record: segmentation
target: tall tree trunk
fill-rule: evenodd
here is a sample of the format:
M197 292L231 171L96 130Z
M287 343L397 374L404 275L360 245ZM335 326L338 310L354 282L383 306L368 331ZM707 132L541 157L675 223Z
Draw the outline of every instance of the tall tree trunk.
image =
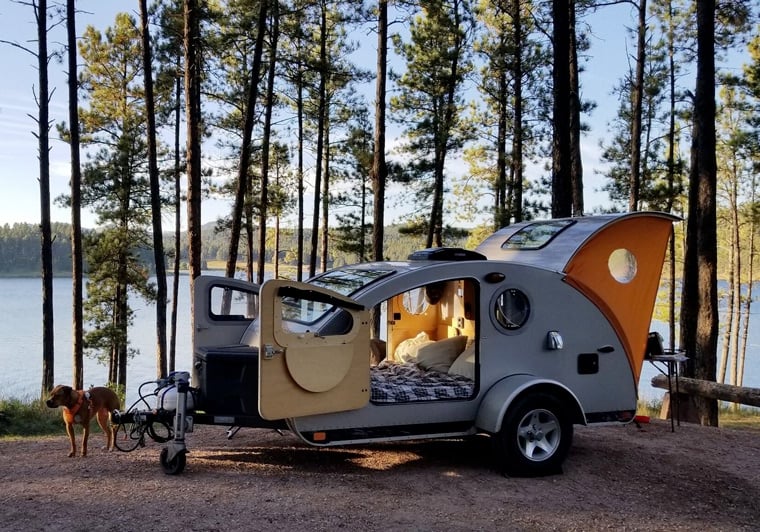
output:
M260 209L259 236L258 283L263 283L265 274L266 250L266 238L267 234L266 227L268 199L268 192L271 126L274 103L274 91L277 57L277 48L279 36L279 0L273 0L272 25L270 43L270 62L268 72L264 128L262 146L261 184Z
M174 114L175 118L174 133L174 168L173 172L174 178L174 246L173 282L172 293L171 318L171 330L169 354L168 371L173 372L176 367L176 345L180 262L181 244L180 240L181 234L181 186L180 179L181 175L180 158L181 93L182 89L181 79L179 75L181 64L178 56L175 73L175 103Z
M326 45L327 33L327 11L326 2L322 0L320 4L321 13L320 24L319 65L318 109L317 130L317 136L314 191L314 197L312 222L311 251L309 265L309 275L314 277L316 270L318 249L320 198L324 141L324 132L326 120L326 101L327 57Z
M514 104L514 129L512 147L512 187L513 191L510 210L512 219L517 223L522 221L523 217L523 130L522 126L523 104L522 86L523 70L522 56L523 52L523 30L521 14L521 0L512 0L512 16L515 39L515 53L513 70L514 84L514 95L513 100ZM504 125L506 129L506 119Z
M733 322L734 314L732 306L734 298L735 281L734 276L734 262L736 257L733 251L734 247L731 241L729 248L729 259L728 270L729 274L728 283L728 291L726 295L727 306L723 326L721 355L719 358L716 381L722 383L736 384L734 381L726 382L726 376L730 358L730 352L731 334L733 327ZM733 238L733 234L729 234L729 239Z
M117 293L116 304L117 312L116 329L118 332L118 339L116 343L117 349L117 378L115 383L122 387L126 390L127 382L128 354L128 324L129 324L127 267L128 261L124 257L119 263L118 268L119 272L117 281L119 286Z
M642 108L644 77L644 70L646 58L646 0L639 0L638 8L637 51L635 78L633 82L631 98L632 102L631 137L630 193L629 198L629 212L638 211L640 207L641 171L641 144Z
M386 95L387 73L388 33L388 0L378 0L378 28L377 51L375 104L375 120L373 162L371 174L374 204L373 209L372 251L374 260L381 261L384 257L384 217L385 191L388 171L385 157L386 127Z
M49 127L50 129L48 74L47 65L49 61L47 43L47 0L39 0L38 6L34 6L37 26L38 42L37 58L38 62L39 85L38 104L39 108L38 125L40 208L41 216L40 226L41 234L42 291L43 369L41 396L45 396L54 387L54 319L53 296L52 245L52 235L50 213L50 196Z
M297 149L298 153L297 170L298 216L297 225L297 275L296 280L300 282L303 278L304 250L304 112L303 89L303 67L299 61L298 69L297 92L296 105L297 111L298 145Z
M254 234L253 191L249 188L248 195L248 201L245 202L244 215L246 235L246 280L250 282L254 282ZM231 297L233 292L227 291L225 296ZM265 252L265 250L260 251Z
M740 225L738 201L738 188L739 172L734 171L731 187L731 207L730 211L731 221L729 226L732 233L731 238L731 253L734 257L731 268L732 286L733 294L728 306L732 315L730 330L730 349L729 349L731 364L730 384L737 385L739 381L738 372L739 330L741 319L742 277L740 239Z
M434 168L434 185L432 203L426 243L426 247L430 248L434 246L438 247L442 247L442 214L444 169L445 155L445 149L442 145L446 143L447 134L440 128L436 133L437 138L435 151L436 149Z
M194 281L201 273L201 98L200 9L197 0L184 0L184 19L185 77L187 140L187 208L188 246L190 277L190 292L194 293ZM191 320L194 313L194 298L191 298ZM191 321L191 329L194 343L194 323Z
M551 209L553 218L568 217L572 215L571 145L570 125L572 120L570 103L570 39L569 30L570 26L568 1L552 0L553 22L553 113L552 126L553 130L552 153L552 192Z
M359 248L359 262L365 262L369 260L369 251L367 247L367 219L368 197L368 193L367 188L363 182L360 191L360 206L361 204L360 219Z
M386 100L388 67L388 0L378 0L378 22L375 100L375 111L373 159L371 174L373 198L372 259L376 261L384 261L384 224L385 196L388 173L385 151L386 147L386 116L387 104ZM381 312L372 310L372 338L379 338L381 326L380 322Z
M255 107L258 96L258 87L260 79L260 75L267 15L268 0L261 0L257 22L257 30L248 96L246 104L237 179L235 201L232 214L230 234L230 242L225 272L227 277L234 277L237 265L238 252L244 205L249 185L249 168L251 156L252 138L255 119Z
M748 339L748 334L752 303L753 299L754 271L755 251L755 237L757 230L757 221L754 213L750 211L749 232L749 241L747 250L749 261L747 275L747 292L744 299L744 316L741 334L741 343L739 351L738 374L738 378L737 385L742 387ZM750 204L754 205L756 200L755 196L756 178L753 173L751 188L751 195Z
M669 26L667 39L668 55L668 75L670 87L669 102L668 148L667 167L667 188L668 192L666 204L666 209L669 213L673 211L676 192L676 167L675 142L676 129L675 125L676 113L676 103L675 80L676 76L675 57L675 30L673 20L674 15L672 2L668 2L668 22ZM669 306L669 327L670 349L675 350L676 334L676 236L675 230L671 235L669 246L669 292L668 296Z
M453 45L454 50L451 54L451 62L449 67L448 80L445 97L442 101L442 116L436 132L435 147L434 186L430 224L428 230L427 247L441 247L443 243L442 235L443 229L443 213L445 169L445 162L454 124L454 119L456 112L456 95L459 83L459 66L461 58L464 39L459 30L461 22L460 3L454 1L453 10L453 26L456 33L456 39Z
M572 209L572 216L582 216L584 212L583 179L583 169L581 153L580 82L577 52L576 19L575 1L569 1L568 6L569 29L568 33L569 43L569 77L570 91L569 95L570 115L570 178Z
M77 389L82 389L84 385L83 362L83 295L84 291L83 272L83 256L81 214L81 174L77 66L76 17L75 0L66 0L67 26L68 92L69 106L71 173L70 185L71 195L71 228L70 232L72 267L72 350L73 386Z
M273 279L279 279L279 270L281 238L280 231L280 221L281 205L278 205L275 218L274 245L274 253L273 260L274 264ZM276 190L280 191L280 164L278 160L277 169L275 176L275 186Z
M498 110L496 140L497 161L495 190L494 231L509 225L511 216L510 201L514 194L515 166L515 158L512 159L512 168L508 175L507 155L508 113L509 89L506 68L501 59L499 67L500 71L498 77ZM516 93L511 100L517 102ZM514 136L513 143L517 140Z
M714 28L715 0L705 0L697 3L697 72L694 105L694 120L692 140L689 198L689 209L684 266L684 283L681 308L681 344L691 358L687 367L687 376L714 382L716 375L716 353L718 328L717 280L716 203L716 172ZM718 407L717 400L693 397L700 424L714 426L718 425Z
M327 270L328 260L329 228L329 209L330 187L330 121L328 116L325 123L325 135L323 165L322 194L322 213L321 246L320 254L321 258L321 269L323 272ZM329 109L329 101L327 106Z
M166 322L167 288L165 257L163 242L162 217L162 205L157 157L155 106L153 86L152 61L152 47L149 28L149 19L146 0L139 0L140 8L145 95L147 120L147 136L152 222L154 260L157 289L156 307L157 363L156 369L158 379L167 375L167 326Z

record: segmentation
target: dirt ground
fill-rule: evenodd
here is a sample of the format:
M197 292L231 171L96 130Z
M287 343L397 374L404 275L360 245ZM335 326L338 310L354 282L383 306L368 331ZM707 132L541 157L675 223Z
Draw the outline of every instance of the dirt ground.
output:
M153 442L130 453L101 451L103 434L93 433L88 458L67 458L68 445L65 433L49 438L0 441L0 530L152 530L384 530L671 530L760 530L760 432L702 427L684 423L672 433L668 421L653 420L650 424L592 428L576 427L574 442L562 474L536 479L503 477L491 467L491 442L486 438L374 445L367 447L314 448L303 445L291 435L266 430L242 429L229 440L224 426L197 426L186 440L190 451L184 473L174 476L164 474L159 464L160 445Z

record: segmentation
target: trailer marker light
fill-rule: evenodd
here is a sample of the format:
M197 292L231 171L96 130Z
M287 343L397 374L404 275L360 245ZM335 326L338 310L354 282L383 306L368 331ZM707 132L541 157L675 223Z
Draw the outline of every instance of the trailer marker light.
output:
M498 283L504 280L507 277L501 272L491 272L485 275L485 281L489 283Z
M322 442L327 440L327 436L325 432L314 432L312 436L313 441L318 442Z

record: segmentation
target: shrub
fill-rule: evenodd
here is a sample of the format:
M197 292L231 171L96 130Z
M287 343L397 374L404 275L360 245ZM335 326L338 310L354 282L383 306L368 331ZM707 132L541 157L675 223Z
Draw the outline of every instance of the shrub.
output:
M24 402L17 399L0 399L0 436L28 436L60 433L63 423L59 409L50 409L40 400Z

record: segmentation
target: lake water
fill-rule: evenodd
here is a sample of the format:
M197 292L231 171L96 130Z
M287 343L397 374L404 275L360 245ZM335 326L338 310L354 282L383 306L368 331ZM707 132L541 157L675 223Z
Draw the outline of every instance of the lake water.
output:
M0 360L2 367L0 374L0 397L9 398L32 399L38 397L42 376L42 317L41 280L37 278L0 278L0 317ZM137 356L129 360L127 383L127 405L136 400L139 384L156 378L155 345L155 310L153 305L146 305L137 297L130 302L135 311L135 321L129 332L131 346L140 351ZM57 277L54 281L55 344L54 382L69 384L72 380L71 331L71 279ZM184 275L180 277L178 303L178 327L176 355L176 369L190 371L192 362L190 327L190 306L189 277ZM745 386L760 387L760 329L757 310L752 315L744 381ZM106 382L107 368L85 355L84 368L84 387L102 385ZM651 364L645 362L640 381L640 396L645 399L659 399L664 392L651 387L650 380L659 373ZM654 322L651 327L662 334L667 339L667 325L660 322ZM172 280L170 276L168 286L171 292Z
M4 367L0 374L0 396L27 399L38 397L42 378L42 313L41 280L37 278L0 278L0 298L3 317L0 321L0 359ZM129 332L130 346L140 351L138 355L129 360L127 374L127 399L130 405L137 396L137 389L141 383L156 378L155 346L155 305L146 305L139 297L130 300L130 304L135 311L134 323ZM71 308L72 296L71 280L67 278L56 278L53 283L54 305L54 329L55 351L54 378L55 383L71 384L72 380L72 348L71 344L72 314ZM176 357L176 369L190 371L192 359L191 353L189 277L182 275L180 279L178 302ZM84 365L84 387L104 385L107 381L107 368L85 354ZM168 277L168 288L170 292L173 280ZM171 318L167 310L167 324Z

